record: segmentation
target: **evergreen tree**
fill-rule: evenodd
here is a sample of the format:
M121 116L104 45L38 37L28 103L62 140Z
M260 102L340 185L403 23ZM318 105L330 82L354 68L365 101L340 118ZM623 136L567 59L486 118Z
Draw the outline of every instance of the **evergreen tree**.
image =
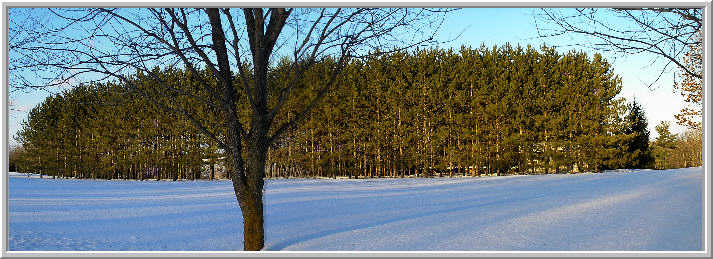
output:
M673 163L671 160L671 156L674 151L676 147L676 136L670 132L670 123L667 121L661 121L655 128L658 134L658 136L652 144L652 153L654 157L655 161L655 169L665 169L674 167Z
M644 111L639 103L635 100L629 104L629 111L626 117L626 121L628 126L624 133L628 135L632 135L632 137L627 144L626 147L628 154L631 158L625 165L626 168L651 168L653 161L653 159L649 145L649 138L648 123Z
M615 97L621 89L621 79L613 73L611 66L599 54L591 57L581 52L557 53L552 47L535 48L506 45L476 48L462 47L459 51L432 49L390 53L375 59L350 59L337 79L341 86L325 95L321 103L311 110L304 125L286 130L286 137L271 144L266 159L266 177L411 177L498 174L528 174L597 171L614 168L639 168L652 166L645 115L637 103L626 105L625 100ZM182 111L200 116L204 126L219 138L225 137L225 132L219 131L222 113L216 108L197 101L212 94L195 85L215 82L201 82L196 74L210 71L154 70L134 75L132 84L105 83L85 85L49 98L32 110L17 140L24 145L20 168L53 176L110 179L167 179L174 180L230 177L218 171L230 172L232 165L225 160L225 151L194 127L189 118L166 110ZM292 95L298 97L286 101L274 120L278 124L291 120L328 80L327 76L336 62L325 58L310 67L296 82ZM294 76L294 65L290 59L282 59L268 73L267 84L271 105L279 101L280 92ZM245 118L251 115L246 100L236 107L238 116Z

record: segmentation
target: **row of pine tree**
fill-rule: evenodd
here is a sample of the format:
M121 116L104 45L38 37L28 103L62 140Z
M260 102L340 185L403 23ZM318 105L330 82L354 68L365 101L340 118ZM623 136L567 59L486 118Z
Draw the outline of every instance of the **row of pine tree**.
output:
M391 53L367 60L351 59L339 75L338 83L304 121L271 147L268 156L268 177L410 177L566 173L621 168L652 168L655 163L649 144L646 117L639 105L617 97L621 88L621 80L598 53L591 57L581 52L558 53L554 48L505 47L463 47L459 50L429 49ZM17 138L23 149L13 162L19 171L62 177L115 179L196 179L216 177L216 167L231 169L222 158L222 151L196 128L189 118L199 119L204 127L217 130L221 115L200 99L210 94L198 92L197 82L191 74L179 69L155 69L153 73L133 75L131 83L99 83L83 85L50 97L31 110ZM291 91L296 96L276 118L287 121L328 81L327 76L336 63L328 59L322 61L304 74ZM283 58L270 71L270 102L276 102L280 93L290 82L294 64ZM237 107L243 116L249 116L247 107Z

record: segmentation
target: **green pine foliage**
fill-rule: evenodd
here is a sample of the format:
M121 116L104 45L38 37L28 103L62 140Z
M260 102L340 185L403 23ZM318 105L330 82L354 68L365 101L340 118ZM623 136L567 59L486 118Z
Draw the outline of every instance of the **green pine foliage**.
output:
M645 115L637 104L626 105L624 100L616 97L621 89L621 79L613 73L612 66L597 53L592 58L581 52L559 53L548 47L536 48L505 45L501 47L463 47L459 50L419 49L410 52L400 51L365 60L351 59L338 77L337 83L299 128L294 128L269 148L266 177L413 177L564 173L653 166L649 149ZM218 129L219 113L197 101L211 94L197 92L196 81L189 71L156 69L149 75L135 74L135 86L111 83L85 85L48 98L32 110L17 138L22 145L17 165L23 171L63 177L116 179L215 179L215 165L225 166L221 150L179 113L169 110L189 110L212 130ZM277 125L292 118L328 80L329 71L334 68L335 60L324 59L299 78L293 94L298 97L288 102L275 118ZM296 64L283 58L269 72L269 102L276 103ZM236 107L245 121L250 114L248 107ZM171 82L170 86L156 82Z
M681 135L673 134L670 130L670 122L666 121L662 121L655 128L658 134L657 138L651 142L652 149L652 153L655 159L655 169L661 169L680 168L685 167L702 166L702 132L697 129L689 129Z
M653 167L654 162L649 145L649 138L648 123L644 112L639 103L634 100L633 102L629 104L629 112L626 117L626 121L628 126L624 131L625 134L633 136L626 144L626 155L630 157L624 165L625 168L649 168Z
M140 92L126 86L113 83L81 85L80 86L49 97L30 111L29 115L17 137L24 150L18 157L19 171L38 173L46 176L103 179L201 179L201 167L210 147L206 139L191 128L190 123L176 114L164 111L155 106L158 101L168 104L180 105L182 100L159 95L148 98L145 91ZM166 71L161 74L167 77L188 78L179 71ZM151 81L138 74L136 80L143 83L139 87L151 86ZM176 81L178 86L184 82Z

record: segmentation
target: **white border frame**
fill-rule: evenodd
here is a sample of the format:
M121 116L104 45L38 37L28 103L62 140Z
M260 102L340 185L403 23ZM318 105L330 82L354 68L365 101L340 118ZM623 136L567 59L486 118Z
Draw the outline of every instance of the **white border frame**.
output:
M215 2L197 3L185 0L176 0L169 2L147 2L140 0L131 0L124 2L112 2L98 3L91 0L76 1L64 3L40 1L3 1L0 20L2 47L0 73L3 88L0 97L3 108L0 112L2 123L3 138L1 143L0 156L2 163L0 178L2 189L0 200L2 207L0 231L3 235L0 247L2 257L130 257L138 256L147 257L289 257L373 257L496 257L521 256L544 257L581 257L588 256L611 257L710 257L711 239L711 190L711 162L709 158L711 153L711 121L707 115L711 115L711 97L708 93L711 85L711 4L710 0L702 1L670 2L658 0L651 1L624 2L613 0L608 0L597 2L588 2L550 1L545 2L506 0L495 2L474 2L470 0L459 0L435 3L428 0L401 0L386 2L378 0L364 0L360 2L345 2L335 3L329 0L312 0L308 2L280 2L276 1L256 2ZM703 137L704 143L703 158L704 172L704 238L703 251L471 251L333 251L261 251L257 252L243 251L72 251L7 251L8 245L8 176L8 76L6 72L8 68L8 26L7 21L9 8L26 7L152 7L166 5L181 7L212 7L216 6L257 7L433 7L511 7L515 8L554 7L672 7L699 7L704 9L704 114L703 118L704 132Z

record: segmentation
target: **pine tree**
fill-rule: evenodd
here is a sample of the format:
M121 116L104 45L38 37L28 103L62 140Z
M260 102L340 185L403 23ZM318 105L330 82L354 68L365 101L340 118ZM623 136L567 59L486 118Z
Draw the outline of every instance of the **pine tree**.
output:
M476 48L462 47L459 51L432 49L390 53L376 59L350 60L337 80L342 85L325 96L322 103L313 109L302 127L288 129L285 138L272 144L267 155L266 177L386 177L556 173L628 167L647 167L648 137L645 117L638 104L626 105L624 100L616 97L621 89L621 81L601 55L588 56L581 52L557 53L554 48L543 47L538 49L506 45ZM25 149L22 168L52 176L113 179L169 179L176 180L220 177L217 168L229 169L232 165L224 160L224 152L204 134L198 134L188 119L160 107L197 114L208 129L222 138L226 132L220 132L221 113L213 107L197 102L195 98L208 98L210 93L198 91L199 77L191 71L155 69L132 76L133 84L103 83L82 86L49 98L31 112L18 139ZM290 99L275 117L277 123L290 120L326 81L335 61L326 59L316 64L299 79ZM278 102L280 91L294 74L293 62L283 58L268 74L269 103ZM246 100L236 107L240 118L251 116ZM696 155L690 155L680 161L690 161ZM159 87L160 82L171 82Z
M671 157L675 151L677 139L675 135L670 132L670 123L667 121L661 121L655 128L658 134L658 136L652 144L652 153L655 159L655 169L663 169L674 168L675 166L671 160Z
M629 111L626 119L628 126L624 133L633 136L625 146L629 154L630 160L624 165L628 168L651 168L653 161L649 144L649 138L648 123L644 111L639 103L635 100L629 104Z

